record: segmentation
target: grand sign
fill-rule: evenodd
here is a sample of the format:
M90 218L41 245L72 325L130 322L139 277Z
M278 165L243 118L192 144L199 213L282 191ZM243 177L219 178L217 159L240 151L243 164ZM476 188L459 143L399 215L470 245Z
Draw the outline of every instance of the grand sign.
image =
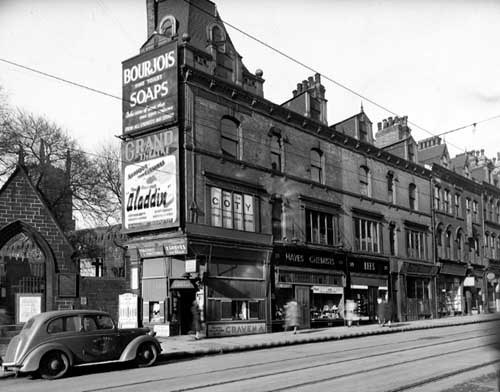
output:
M177 81L177 43L173 42L123 62L122 82L123 94L122 104L123 122L123 133L130 133L177 121L178 90Z
M276 265L281 265L298 266L312 268L324 268L345 271L345 257L344 255L331 252L315 250L305 248L285 247L276 247L273 254L273 260Z
M156 228L173 227L179 225L178 168L178 128L172 128L122 143L123 177L123 221L124 229L129 231L148 230Z

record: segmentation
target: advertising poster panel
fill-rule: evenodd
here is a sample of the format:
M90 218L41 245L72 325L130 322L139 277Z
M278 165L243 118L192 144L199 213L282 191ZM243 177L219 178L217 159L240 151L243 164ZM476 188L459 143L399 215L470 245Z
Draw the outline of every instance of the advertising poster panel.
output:
M130 140L126 141L122 144L122 159L124 163L123 174L123 228L128 231L138 231L179 226L178 169L178 128L171 128Z
M140 131L163 124L175 122L177 118L178 95L177 76L177 42L173 42L123 62L122 81L122 102L123 130L124 134Z

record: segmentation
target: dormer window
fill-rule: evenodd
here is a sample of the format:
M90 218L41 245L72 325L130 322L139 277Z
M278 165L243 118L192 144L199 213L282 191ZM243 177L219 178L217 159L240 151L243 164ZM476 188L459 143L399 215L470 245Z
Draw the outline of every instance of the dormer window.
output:
M225 53L226 49L225 43L226 39L224 31L220 26L216 25L212 25L209 29L208 33L209 37L209 42L216 48L217 52L224 53Z
M160 24L159 33L163 35L168 38L171 38L177 34L177 24L175 18L171 15L167 15L169 16L164 17Z

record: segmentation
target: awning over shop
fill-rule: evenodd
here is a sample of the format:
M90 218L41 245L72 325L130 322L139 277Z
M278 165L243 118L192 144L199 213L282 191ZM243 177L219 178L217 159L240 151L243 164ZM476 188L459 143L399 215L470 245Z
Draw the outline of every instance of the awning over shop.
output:
M406 274L420 276L433 276L437 274L438 267L435 265L429 265L417 263L405 262L402 263L401 272L402 274Z
M194 290L195 288L191 281L187 279L174 279L172 283L170 289L173 290L182 290L189 289Z
M467 269L467 265L455 264L447 263L443 263L440 270L440 274L454 275L457 276L465 276L466 274Z
M388 285L388 281L386 277L380 276L366 276L351 274L351 288L354 286L369 286L382 287L380 286L387 287Z

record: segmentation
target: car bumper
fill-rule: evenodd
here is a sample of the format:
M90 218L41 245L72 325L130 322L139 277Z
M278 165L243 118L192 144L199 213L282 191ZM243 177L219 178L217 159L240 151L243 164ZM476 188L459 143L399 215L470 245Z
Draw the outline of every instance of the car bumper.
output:
M22 365L17 364L13 363L3 363L1 366L2 370L5 372L18 372L21 370L22 366Z

